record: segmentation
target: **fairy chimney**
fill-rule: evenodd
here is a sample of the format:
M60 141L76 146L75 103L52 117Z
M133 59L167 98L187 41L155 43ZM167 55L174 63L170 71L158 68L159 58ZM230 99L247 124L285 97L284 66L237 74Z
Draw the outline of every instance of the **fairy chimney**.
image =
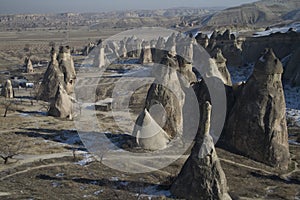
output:
M224 83L225 85L232 86L232 83L230 74L227 68L226 63L227 59L223 56L221 49L217 48L213 56L213 60L214 59L219 71L223 77Z
M26 57L25 60L25 69L26 73L33 73L34 71L32 63L30 58Z
M67 118L72 119L73 115L73 103L71 98L67 93L64 88L62 84L59 83L55 97L54 101L52 103L51 101L49 112L48 110L48 115L61 118Z
M142 49L140 57L140 63L143 64L152 63L152 55L150 46L149 42L143 42L142 47Z
M73 60L71 56L70 47L68 46L61 46L60 48L58 57L59 67L64 76L65 89L68 94L72 94L74 91L74 87L76 78L76 74Z
M39 89L38 96L37 98L41 100L48 101L49 101L52 99L54 99L59 83L63 83L64 81L64 75L61 71L59 67L59 64L57 60L57 54L54 48L53 47L50 53L51 55L51 61L50 61L47 69L44 75L43 80Z
M6 98L14 98L14 93L12 85L11 80L8 79L5 83L1 91L1 96L4 96Z
M191 200L205 200L209 199L218 200L230 200L231 198L228 193L227 182L226 178L215 149L213 140L210 134L210 126L211 106L207 101L202 109L203 117L196 138L195 143L192 149L191 154L185 163L179 174L176 178L171 187L171 193L177 197L186 199Z
M164 140L164 145L160 145L161 147L165 147L169 138L172 139L177 136L182 135L183 124L182 109L183 108L185 95L181 87L177 74L178 64L175 59L177 59L170 55L166 55L161 64L164 66L157 66L157 68L153 70L153 74L156 78L155 82L151 86L148 92L146 99L144 111L141 113L136 122L136 126L140 126L143 127L148 125L140 122L144 122L148 121L144 119L148 111L155 122L163 129L159 131L161 137L151 138L156 140L157 144ZM137 138L138 143L142 143L145 147L147 141L142 138ZM138 136L140 134L137 132L138 128L135 128L133 134L134 136ZM155 109L156 107L158 112L151 113L151 110ZM148 147L155 141L149 140ZM161 112L161 114L157 115L154 113L158 113ZM153 146L153 150L155 150Z
M253 73L246 83L244 85L227 120L227 125L221 139L224 145L248 157L271 166L283 169L287 169L289 162L289 153L288 136L286 120L286 108L281 77L282 77L283 69L281 62L274 54L272 49L266 49L264 53L255 64Z

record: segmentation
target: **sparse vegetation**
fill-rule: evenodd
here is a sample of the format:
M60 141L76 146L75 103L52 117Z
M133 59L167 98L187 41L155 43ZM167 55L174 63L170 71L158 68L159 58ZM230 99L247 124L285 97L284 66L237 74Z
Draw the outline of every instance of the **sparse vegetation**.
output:
M22 141L14 141L10 139L12 138L6 137L1 137L0 144L0 158L2 158L4 162L4 164L7 164L9 160L9 159L13 159L13 158L21 153L24 148L24 145Z
M16 109L16 103L14 99L12 99L0 97L0 106L3 107L3 117L6 117L9 111L15 111Z

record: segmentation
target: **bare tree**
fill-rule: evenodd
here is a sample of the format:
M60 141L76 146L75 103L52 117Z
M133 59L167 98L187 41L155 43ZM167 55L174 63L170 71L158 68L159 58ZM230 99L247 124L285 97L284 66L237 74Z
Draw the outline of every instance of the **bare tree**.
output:
M15 156L21 153L21 152L23 148L23 143L21 142L19 142L15 144L10 143L12 144L2 144L0 147L0 157L4 160L4 164L7 164L8 160L8 159L12 159Z
M16 107L15 101L7 98L1 98L0 101L0 106L4 108L4 112L3 117L6 117L9 110L10 111L14 111L15 109L15 105Z

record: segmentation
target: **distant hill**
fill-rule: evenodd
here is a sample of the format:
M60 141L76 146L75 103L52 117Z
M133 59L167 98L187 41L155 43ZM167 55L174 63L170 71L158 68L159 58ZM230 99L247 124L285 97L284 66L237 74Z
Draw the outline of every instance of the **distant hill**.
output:
M127 28L147 26L157 26L170 27L180 22L183 17L190 16L202 16L210 14L216 10L212 11L208 9L194 8L173 8L169 9L128 11L117 11L98 13L73 13L51 14L27 14L5 15L0 15L0 30L20 30L34 28L63 29L65 29L68 23L70 28L76 28L84 26L98 29L99 28Z
M198 23L203 25L210 26L215 26L238 25L253 25L260 26L281 23L284 21L291 22L295 21L300 20L300 12L299 14L300 6L300 0L262 0L257 2L256 2L226 9L222 11L206 16L206 18L200 17Z

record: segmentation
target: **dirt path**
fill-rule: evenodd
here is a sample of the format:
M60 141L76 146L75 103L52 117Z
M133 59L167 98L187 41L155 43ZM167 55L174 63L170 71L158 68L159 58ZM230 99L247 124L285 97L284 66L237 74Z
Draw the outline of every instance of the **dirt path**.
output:
M37 166L35 167L31 167L25 170L19 171L8 175L0 178L1 181L10 177L21 174L28 172L32 170L40 169L50 167L62 166L72 164L69 162L65 162L61 163L55 163L44 165Z
M220 162L221 161L234 165L248 169L256 171L259 171L265 173L265 174L274 175L274 173L272 172L267 171L263 169L253 167L239 163L226 159L220 158Z
M51 159L57 158L68 157L73 156L73 154L70 150L69 152L56 153L52 154L36 155L26 155L28 156L22 155L16 158L19 159L17 160L19 161L12 165L5 165L0 169L0 173L1 172L8 169L12 169L17 167L28 163L32 163L36 161ZM0 180L2 180L7 177L11 175L12 175L11 173L10 175L3 177L0 178ZM35 167L27 169L27 170L28 171L34 168ZM60 164L54 164L54 166L58 166ZM17 172L13 174L15 174L20 173L18 172ZM22 173L26 172L26 169L25 171ZM42 164L41 167L43 166ZM40 167L39 165L38 167Z

